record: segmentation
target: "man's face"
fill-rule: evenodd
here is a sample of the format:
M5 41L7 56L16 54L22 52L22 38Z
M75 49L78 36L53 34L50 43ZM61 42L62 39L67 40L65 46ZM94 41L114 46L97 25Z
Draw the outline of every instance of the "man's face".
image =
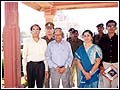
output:
M69 32L69 37L71 37L71 38L75 36L73 35L72 31Z
M35 37L39 37L40 31L38 26L33 26L32 30L31 31L32 36Z
M100 26L98 27L97 28L97 29L99 33L103 33L104 27Z
M57 28L54 34L56 42L59 42L57 43L61 42L63 37L62 38L62 34L60 30L58 29Z
M79 36L78 32L75 32L74 35L74 37L78 37Z
M52 35L53 33L53 28L51 27L46 27L46 35Z
M109 22L106 28L108 31L108 33L115 33L115 30L118 28L114 25L116 24L112 22L110 24Z

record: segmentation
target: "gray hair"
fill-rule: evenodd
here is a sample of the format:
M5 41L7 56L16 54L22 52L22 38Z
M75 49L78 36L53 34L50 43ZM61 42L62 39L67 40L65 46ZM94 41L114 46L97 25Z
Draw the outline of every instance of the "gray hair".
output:
M63 38L64 38L64 34L62 30L63 29L58 27L54 29L53 36L55 33L55 32L59 30L61 33Z

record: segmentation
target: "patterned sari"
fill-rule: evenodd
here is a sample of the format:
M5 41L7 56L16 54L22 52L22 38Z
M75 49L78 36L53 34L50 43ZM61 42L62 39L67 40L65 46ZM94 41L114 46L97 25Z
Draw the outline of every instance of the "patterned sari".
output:
M80 46L75 53L75 57L79 59L81 64L82 64L83 67L86 72L89 72L92 68L95 63L96 58L102 58L102 51L101 50L97 45L93 44L92 43L92 47L91 45L87 50L84 48L84 45ZM92 75L90 79L88 80L87 81L84 75L80 69L79 68L78 75L79 84L78 87L81 88L93 88L91 87L96 88L98 87L99 73L99 67Z

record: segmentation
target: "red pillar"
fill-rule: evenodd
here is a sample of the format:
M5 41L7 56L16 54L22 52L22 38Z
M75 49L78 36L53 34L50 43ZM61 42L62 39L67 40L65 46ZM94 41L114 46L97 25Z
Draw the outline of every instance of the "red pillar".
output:
M56 9L53 7L48 7L50 8L45 8L45 14L46 22L53 22L53 19L56 12Z
M16 2L5 2L5 24L3 32L3 42L4 58L4 76L5 88L16 88L21 87L21 69L20 54L20 33L18 21L18 3Z

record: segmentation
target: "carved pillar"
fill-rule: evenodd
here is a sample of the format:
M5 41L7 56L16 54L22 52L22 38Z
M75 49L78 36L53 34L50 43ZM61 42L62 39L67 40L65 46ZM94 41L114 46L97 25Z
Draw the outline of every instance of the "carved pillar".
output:
M44 12L45 10L45 14L46 22L50 22L48 21L53 22L53 19L56 12L56 9L53 7L48 7L50 8L45 8Z
M16 88L21 87L21 69L20 54L20 33L18 21L18 2L5 2L5 24L3 32L3 42L4 58L4 76L5 88Z

